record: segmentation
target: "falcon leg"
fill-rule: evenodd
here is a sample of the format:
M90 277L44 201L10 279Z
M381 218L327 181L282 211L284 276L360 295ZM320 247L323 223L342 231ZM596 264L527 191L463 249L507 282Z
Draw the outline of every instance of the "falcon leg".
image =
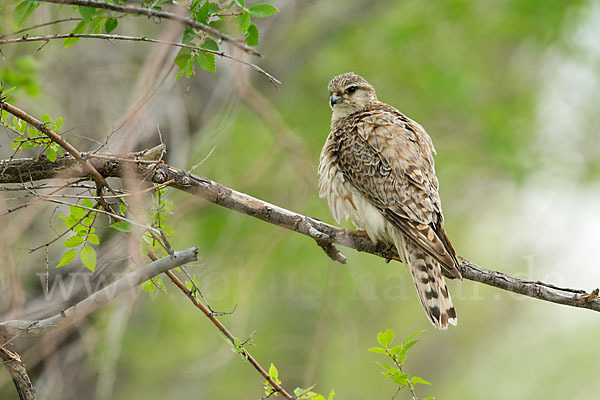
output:
M376 251L381 254L382 254L386 261L386 263L388 263L394 259L403 262L399 257L397 253L398 253L395 246L393 244L389 244L384 242L377 242L376 247Z
M357 230L351 232L352 235L358 237L364 237L369 238L369 237L366 231L364 230L357 229Z

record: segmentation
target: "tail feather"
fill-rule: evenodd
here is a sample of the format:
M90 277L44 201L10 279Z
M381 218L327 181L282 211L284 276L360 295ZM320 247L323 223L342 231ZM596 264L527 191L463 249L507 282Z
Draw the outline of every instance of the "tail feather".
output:
M404 254L404 258L407 262L418 294L423 307L429 319L434 326L439 329L446 329L449 323L453 325L457 325L457 319L455 310L447 287L443 277L440 263L434 258L421 249L409 239L402 235L399 240L395 240L396 247L403 249Z

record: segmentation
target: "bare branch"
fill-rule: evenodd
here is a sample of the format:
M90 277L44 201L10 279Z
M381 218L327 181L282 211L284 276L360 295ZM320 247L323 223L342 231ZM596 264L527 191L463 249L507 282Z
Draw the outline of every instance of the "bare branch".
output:
M81 21L82 19L83 18L79 18L73 17L75 18L67 18L48 22L28 27L14 32L2 35L0 35L0 39L2 39L9 36L13 36L27 31L32 30L43 27L58 24L63 22L76 21Z
M282 83L270 74L258 66L241 59L230 56L223 51L219 51L207 49L201 47L175 42L167 41L145 37L128 36L107 34L80 34L68 33L66 34L56 34L52 35L31 37L25 36L18 38L0 40L0 45L6 44L43 41L47 42L51 40L74 38L82 38L125 41L129 41L153 43L164 44L177 47L190 49L196 51L200 51L216 55L242 64L248 66L268 78L270 82L277 85Z
M31 400L35 399L35 391L34 389L23 362L20 356L16 353L3 346L0 349L0 358L3 362L3 363L15 385L20 400Z
M15 320L0 322L0 337L10 338L18 335L23 336L32 336L56 331L69 325L92 313L118 296L127 293L144 282L160 274L187 263L198 260L198 248L195 247L176 252L171 256L166 256L130 273L60 313L47 318L35 321Z
M158 184L173 180L172 187L205 199L213 203L299 233L312 238L334 259L341 262L343 255L332 246L336 244L373 254L387 260L399 260L398 254L392 248L374 244L370 240L364 233L340 228L307 216L299 214L231 189L209 179L194 175L166 164L149 165L137 162L132 158L130 162L123 161L124 156L120 155L111 159L111 155L104 155L102 159L90 160L102 175L108 177L117 177L124 176L126 171L131 171L146 179ZM587 292L583 290L557 287L543 282L522 280L496 271L489 270L463 259L460 269L463 278L534 298L559 304L600 311L600 303L597 291ZM39 172L33 159L22 159L10 161L1 161L0 166L6 167L6 175L0 175L0 183L21 183L23 178L35 180L46 179L56 176L58 171L69 172L71 176L83 176L85 172L75 167L76 161L69 157L60 157L54 164L39 158ZM12 165L28 166L25 171Z
M148 15L146 16L175 20L191 28L202 31L213 37L231 44L243 50L249 54L260 56L260 54L250 47L228 35L225 34L207 25L198 22L191 18L165 11L153 9L130 6L86 0L40 0L40 2L60 4L68 4L105 9L129 14Z

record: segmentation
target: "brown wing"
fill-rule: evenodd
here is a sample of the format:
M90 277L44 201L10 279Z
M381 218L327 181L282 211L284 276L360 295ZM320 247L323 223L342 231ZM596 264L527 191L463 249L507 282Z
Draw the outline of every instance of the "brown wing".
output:
M452 276L459 278L458 263L453 249L442 227L441 203L438 193L438 182L435 174L432 154L433 148L430 138L418 124L407 118L394 108L379 102L370 109L354 115L337 134L339 142L338 153L338 162L346 178L382 212L385 218L410 238L420 247L439 261Z

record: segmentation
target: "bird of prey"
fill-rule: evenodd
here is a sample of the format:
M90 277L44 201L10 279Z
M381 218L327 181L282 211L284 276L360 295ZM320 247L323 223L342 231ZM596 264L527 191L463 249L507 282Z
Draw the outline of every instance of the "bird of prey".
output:
M395 247L401 259L409 267L419 298L430 321L438 329L447 329L448 323L457 325L456 313L442 274L442 268L452 277L462 279L454 250L442 226L443 217L432 155L435 151L431 139L421 125L407 117L393 107L378 100L374 88L361 76L350 72L334 77L328 85L332 112L331 129L321 153L319 169L319 195L326 198L336 221L350 218L356 227L364 231L373 242Z

